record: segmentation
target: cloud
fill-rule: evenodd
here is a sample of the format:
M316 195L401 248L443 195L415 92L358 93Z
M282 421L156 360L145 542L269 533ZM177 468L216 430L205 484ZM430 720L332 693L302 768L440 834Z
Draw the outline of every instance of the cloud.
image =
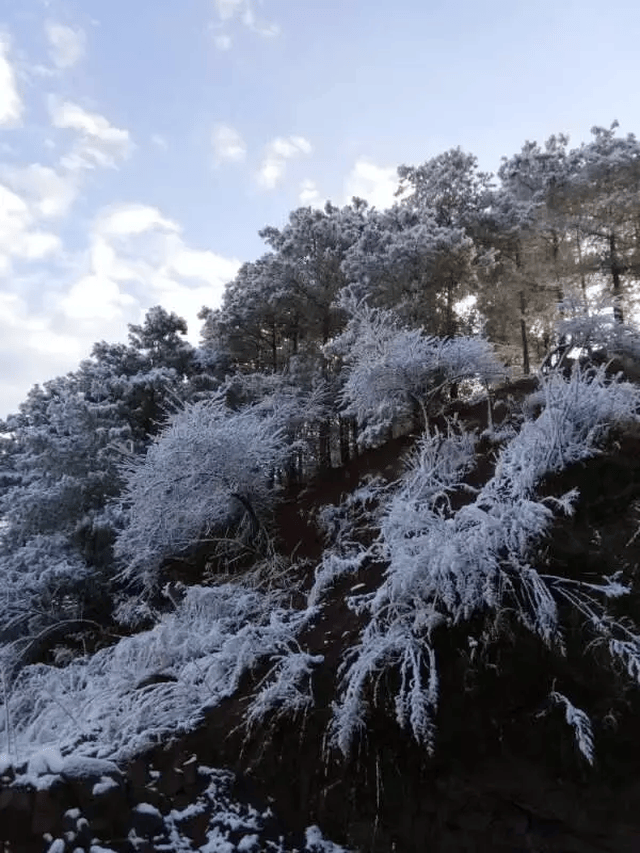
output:
M211 25L214 32L214 43L219 50L225 51L230 49L232 41L227 29L235 21L245 28L264 38L273 38L280 34L281 30L278 24L262 20L257 17L251 0L214 0L214 6L217 13L218 23Z
M0 291L0 416L16 410L30 386L76 368L80 359L88 355L95 340L126 340L127 323L140 323L149 307L160 304L186 318L191 342L198 343L201 324L197 314L204 304L214 308L220 304L225 284L235 277L241 261L187 245L179 224L154 207L138 203L110 205L98 211L89 230L85 249L65 254L60 265L33 263L48 248L44 233L33 230L29 203L7 188L0 186L0 237L0 265L6 245L20 245L23 265L31 260L33 271L5 279L5 292Z
M88 351L81 341L51 330L51 316L34 314L22 297L14 293L0 292L0 400L1 404L0 417L18 410L18 406L25 398L28 389L35 384L64 373L76 367L79 361ZM21 356L16 358L16 352Z
M30 261L42 259L59 251L62 247L59 238L54 234L34 228L34 216L25 200L6 186L0 184L0 278L9 276L13 269L12 259L19 259Z
M73 171L98 167L116 167L119 160L127 159L134 147L128 131L113 126L101 115L89 112L77 104L52 97L49 101L49 110L53 126L57 128L75 130L80 134L80 138L69 154L65 156L61 162L66 169Z
M61 175L50 167L35 163L26 167L7 169L3 171L8 184L13 190L23 193L34 216L38 218L49 218L60 217L67 213L77 195L78 188L75 182L67 175Z
M321 196L316 184L313 180L307 179L300 183L299 199L300 203L304 206L320 207L324 206Z
M362 198L378 209L390 208L397 200L394 195L398 185L397 171L395 167L382 167L365 158L359 158L345 180L344 189L344 202L348 204L353 196Z
M140 234L146 231L158 229L163 231L178 232L180 227L174 222L162 216L156 208L141 204L123 204L112 206L102 211L97 218L94 228L94 232L103 237L122 236L128 236Z
M98 213L93 224L84 268L58 302L58 310L68 319L93 324L101 318L113 323L118 320L124 325L126 319L136 307L142 310L160 302L165 308L176 311L187 319L192 339L196 342L200 325L197 314L204 303L213 306L219 305L225 284L235 276L240 265L238 260L226 258L211 251L194 249L184 242L179 224L164 216L157 208L142 204L111 205Z
M10 46L8 38L0 32L0 125L9 126L17 126L20 122L23 110L22 102L17 89L15 73L8 57Z
M217 48L222 51L227 51L231 48L232 44L232 39L229 35L222 33L214 35L214 43Z
M168 150L169 146L167 140L162 135L158 134L151 134L151 143L156 147L162 150Z
M223 21L229 20L242 12L247 6L246 0L215 0L215 5L219 18Z
M85 53L86 38L84 32L80 29L75 29L58 23L48 22L45 27L46 35L50 45L50 56L55 66L61 70L72 67L82 59Z
M215 163L218 165L223 161L240 162L245 159L247 151L246 145L240 134L233 127L223 124L218 124L212 132L211 139L214 152Z
M289 137L278 137L271 141L267 147L265 155L257 175L257 182L265 189L274 189L284 176L287 160L302 154L307 155L311 153L313 147L304 137L296 136Z

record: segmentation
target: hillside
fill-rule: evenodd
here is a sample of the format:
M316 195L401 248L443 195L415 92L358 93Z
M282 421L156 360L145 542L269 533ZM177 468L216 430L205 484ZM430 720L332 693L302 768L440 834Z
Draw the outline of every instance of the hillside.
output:
M293 851L347 850L372 851L632 851L640 845L640 794L636 783L639 645L631 624L640 619L636 577L640 556L640 432L637 388L593 369L562 376L503 385L493 392L493 426L487 424L487 399L452 400L430 421L428 433L400 435L303 485L288 486L276 510L267 557L220 577L208 542L182 560L164 561L163 578L174 581L172 603L159 624L61 668L42 663L23 670L8 708L13 755L1 759L0 830L7 851ZM461 563L477 559L474 575L460 571Z
M156 304L140 324L129 323L128 343L97 342L75 370L31 388L18 411L0 422L0 839L11 852L172 851L300 853L458 851L620 851L640 849L637 718L640 677L640 349L638 285L640 278L640 141L612 123L575 148L562 133L504 158L496 176L480 171L476 157L455 147L417 166L399 166L396 203L382 211L356 196L345 206L298 207L280 225L261 228L264 254L241 265L212 306L200 309L201 342L189 344L185 319Z

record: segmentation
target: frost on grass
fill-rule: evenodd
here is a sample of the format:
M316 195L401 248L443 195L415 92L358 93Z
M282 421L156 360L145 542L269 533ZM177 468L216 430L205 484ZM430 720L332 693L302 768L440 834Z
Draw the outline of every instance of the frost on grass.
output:
M395 697L396 720L431 751L434 745L434 720L438 705L438 681L434 631L466 622L479 613L487 619L508 612L552 650L564 651L557 601L563 600L579 611L596 640L606 645L611 655L622 660L631 676L640 681L640 636L607 613L607 599L627 592L619 578L604 578L600 585L541 573L530 563L533 547L549 529L557 512L571 513L577 495L571 492L559 498L539 498L535 489L545 475L594 455L610 427L618 421L636 420L640 397L637 389L626 383L608 382L603 369L589 372L575 371L568 382L553 374L543 386L544 408L537 419L525 422L520 431L499 453L494 475L472 500L456 509L449 496L467 491L462 478L472 463L473 442L464 434L424 436L407 476L381 512L379 546L388 566L383 583L376 592L353 599L352 606L369 617L357 647L351 650L341 669L341 696L335 706L331 731L332 742L347 754L357 733L366 726L367 704L383 670L394 667L400 672L400 684Z
M136 754L167 734L195 723L202 707L214 705L237 689L241 675L267 656L283 656L292 646L307 613L285 609L276 593L263 594L234 583L210 588L191 587L175 612L164 616L153 629L124 639L116 645L58 668L41 664L25 667L18 675L0 709L0 743L15 759L23 760L47 746L57 747L66 755L77 749L81 755L118 759ZM154 673L169 677L158 683L144 683Z
M330 505L323 506L318 514L318 524L326 542L330 546L324 550L321 561L316 569L314 583L308 595L308 606L312 607L317 606L326 592L337 580L346 575L356 573L372 556L372 549L362 545L362 539L375 525L379 503L388 490L380 479L373 478L369 482L346 495L338 506Z
M572 704L570 700L563 694L553 690L550 694L550 700L564 708L566 723L572 727L577 747L589 763L593 765L594 761L594 750L593 733L590 719L586 713Z
M263 720L269 715L293 715L302 713L315 705L312 687L312 679L314 668L324 661L323 655L314 655L298 650L293 650L278 658L274 666L264 680L263 684L259 687L246 715L247 722L251 726Z

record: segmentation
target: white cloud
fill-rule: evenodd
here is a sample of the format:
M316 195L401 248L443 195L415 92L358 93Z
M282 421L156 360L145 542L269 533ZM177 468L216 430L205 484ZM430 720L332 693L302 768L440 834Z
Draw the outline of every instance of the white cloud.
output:
M22 297L14 293L0 292L0 416L16 411L31 386L73 369L87 352L81 341L51 329L52 320L50 316L33 314Z
M84 57L86 40L84 32L80 29L75 29L58 23L48 22L46 26L46 33L50 46L50 56L55 66L60 70L70 68Z
M41 259L60 250L61 246L59 238L55 235L38 229L33 230L34 217L26 201L6 186L0 185L0 276L6 277L12 272L12 259L36 260Z
M266 189L274 189L284 176L287 160L302 154L307 155L311 153L313 147L304 137L296 136L285 137L278 137L271 141L267 147L265 155L257 176L258 184Z
M214 152L215 163L219 165L222 161L239 162L245 159L247 151L246 145L239 132L229 125L219 124L212 130L211 140Z
M160 302L166 308L177 312L187 320L192 340L197 341L200 324L197 314L204 303L214 307L220 303L225 283L235 276L240 265L238 260L226 258L213 252L191 248L185 243L178 224L164 216L156 208L141 204L112 205L101 211L95 219L86 256L85 268L58 302L58 309L67 319L89 323L92 330L99 317L114 323L119 319L123 327L126 318L137 305L142 310Z
M14 190L24 193L34 216L46 218L63 216L70 208L77 195L77 185L70 175L61 175L52 168L36 163L26 167L5 170L6 181Z
M49 232L41 231L37 230L24 233L19 241L14 248L14 254L21 259L32 261L39 260L56 253L61 250L62 246L61 242L58 236Z
M0 125L13 126L19 124L24 109L17 89L15 73L8 57L10 44L7 37L0 33Z
M121 204L107 208L100 213L96 220L94 231L101 236L127 236L140 234L146 231L158 229L177 233L180 229L176 223L162 216L156 208L141 204Z
M382 167L365 158L359 158L354 165L345 182L344 189L344 200L347 204L353 196L362 198L379 209L391 207L397 200L394 195L398 185L397 171L395 167Z
M178 244L168 258L168 266L179 276L191 279L199 279L203 281L213 281L223 278L225 283L235 277L238 269L238 261L226 259L208 250L198 250L190 249L183 245Z
M53 126L57 128L74 130L80 133L80 138L69 154L65 156L61 162L64 167L73 171L98 167L116 167L117 162L128 157L134 147L128 131L113 126L102 115L90 112L70 101L60 101L53 96L49 102L49 109Z
M299 200L303 206L322 207L325 205L324 204L316 184L313 180L307 179L300 183Z
M242 12L247 6L246 0L215 0L215 6L217 10L219 18L224 21L229 20Z
M226 34L222 33L214 35L214 43L217 48L222 51L227 51L231 48L232 44L232 38Z
M127 323L139 323L150 306L160 304L186 318L192 343L198 342L201 323L197 315L203 304L215 307L221 302L224 285L236 275L240 261L187 245L179 225L156 208L142 204L118 204L102 208L94 218L85 250L64 254L62 265L38 264L25 275L20 269L5 280L5 292L0 291L0 416L16 410L30 386L76 368L80 359L87 356L95 340L126 341ZM36 202L0 184L0 273L15 258L30 262L60 248L58 238L36 228ZM30 176L51 179L42 166Z
M70 319L79 321L94 320L108 321L119 320L123 318L123 308L136 305L136 299L122 291L117 281L109 277L105 270L99 269L79 279L62 299L60 303L60 309Z
M219 22L211 27L215 31L214 42L217 48L221 50L226 50L230 49L232 42L226 28L236 20L244 27L262 37L271 38L280 34L281 30L278 24L267 22L258 18L254 10L254 4L249 0L213 0Z
M166 139L162 135L158 134L152 134L151 139L152 144L158 148L162 150L168 150L168 143Z

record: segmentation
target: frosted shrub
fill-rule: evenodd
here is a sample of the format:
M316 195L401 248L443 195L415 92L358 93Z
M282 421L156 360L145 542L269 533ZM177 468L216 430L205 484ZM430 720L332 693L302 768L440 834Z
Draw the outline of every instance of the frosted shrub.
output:
M235 693L242 675L267 657L285 658L290 648L296 650L295 638L306 618L306 613L283 608L279 595L258 593L235 583L208 588L191 587L174 613L166 614L153 629L125 639L88 657L71 661L64 669L41 664L24 667L6 695L0 698L0 749L7 743L21 761L42 747L56 745L65 754L77 749L84 754L125 758L143 750L160 737L196 724L201 709ZM156 683L152 676L163 675Z
M422 411L423 426L427 420L426 410L430 398L444 388L466 379L476 380L485 386L506 377L506 369L498 361L489 342L481 338L467 337L441 338L425 335L421 329L411 329L403 326L393 311L373 308L362 302L358 303L347 292L339 304L352 315L344 332L327 347L328 352L342 355L346 365L346 378L342 393L343 413L354 416L363 428L359 437L361 445L375 444L394 422L418 410Z
M222 533L233 527L239 536L238 525L243 524L250 535L255 535L263 514L272 506L275 496L271 483L274 469L282 465L288 453L282 426L282 413L262 412L251 406L236 412L227 410L221 393L214 397L185 407L173 416L166 427L142 458L134 460L128 471L124 498L129 514L128 523L116 540L116 555L126 562L126 575L141 577L149 588L155 584L161 564L167 557L178 554L208 532Z
M536 420L527 422L499 454L494 475L472 501L455 510L450 501L451 492L464 490L463 476L473 462L473 441L465 433L424 437L406 478L381 512L379 545L388 566L383 584L376 592L352 599L352 607L370 618L357 645L342 667L342 696L334 711L331 740L346 754L366 717L367 691L385 668L397 667L401 678L395 701L397 723L410 728L416 740L433 750L438 678L434 631L465 622L478 614L497 616L509 609L515 619L557 652L564 651L558 604L562 599L580 612L596 639L607 646L611 655L621 660L633 678L640 681L640 636L607 614L606 600L628 592L618 578L604 578L600 584L541 574L530 562L533 548L553 522L556 511L570 513L577 495L572 492L558 498L539 498L534 491L543 476L598 453L598 447L613 423L635 419L640 401L639 390L626 383L609 383L603 370L587 373L576 370L568 382L554 375L543 385L545 408ZM587 753L587 727L576 710L570 721L582 739L580 748Z

